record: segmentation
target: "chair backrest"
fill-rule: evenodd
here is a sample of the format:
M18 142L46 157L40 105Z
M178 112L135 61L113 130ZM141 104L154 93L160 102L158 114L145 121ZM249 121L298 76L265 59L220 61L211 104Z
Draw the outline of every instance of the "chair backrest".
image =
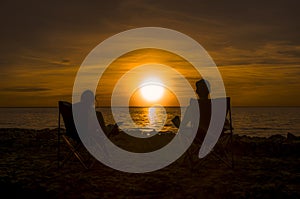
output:
M199 100L200 114L201 115L200 120L203 120L199 122L201 126L201 122L205 124L203 125L207 125L210 123L211 111L211 99L207 99L209 100ZM231 109L231 102L230 97L226 97L226 108L225 121L224 125L228 125L226 123L227 121L229 126L227 126L225 130L230 130L232 133L233 128L232 126ZM214 100L224 100L224 98L217 98Z
M231 101L230 97L226 97L226 117L229 123L229 127L230 128L226 129L230 131L230 133L233 133L232 117L231 114ZM226 125L225 123L224 125Z
M205 136L206 136L207 130L210 124L211 120L211 101L214 100L224 100L224 98L217 98L215 99L199 99L198 102L199 107L200 111L200 118L198 132L196 136L196 137L198 140L198 141L202 142ZM231 134L232 132L233 134L232 129L233 131L231 116L231 106L230 97L226 97L226 111L224 125L223 130L221 135L223 135L223 131L224 132L229 130Z
M59 101L59 112L63 119L66 131L66 135L78 141L80 140L80 139L75 126L72 111L72 104L68 102L64 101Z

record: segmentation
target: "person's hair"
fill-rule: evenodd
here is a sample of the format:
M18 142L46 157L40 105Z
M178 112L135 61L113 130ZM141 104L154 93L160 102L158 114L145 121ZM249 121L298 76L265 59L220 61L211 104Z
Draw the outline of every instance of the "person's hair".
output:
M93 104L95 99L94 94L91 90L86 90L82 93L81 97L81 101L89 104Z
M210 85L208 81L204 79L202 79L196 82L196 92L199 98L202 99L208 99L210 94Z
M207 80L203 79L201 79L197 81L196 84L196 88L206 87L210 93L210 84Z

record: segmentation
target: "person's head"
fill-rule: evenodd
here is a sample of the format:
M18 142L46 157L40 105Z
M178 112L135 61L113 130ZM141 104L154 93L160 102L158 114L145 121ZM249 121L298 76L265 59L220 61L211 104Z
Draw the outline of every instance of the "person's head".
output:
M208 81L204 79L202 79L196 82L196 92L198 95L200 99L208 99L208 98L210 91L210 85Z
M82 93L81 98L81 102L85 104L86 105L90 106L94 105L95 99L94 93L90 90L86 90Z

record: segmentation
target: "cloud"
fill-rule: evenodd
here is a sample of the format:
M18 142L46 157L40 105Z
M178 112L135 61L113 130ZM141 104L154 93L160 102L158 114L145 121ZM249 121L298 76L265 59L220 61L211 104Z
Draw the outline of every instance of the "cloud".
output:
M156 0L126 1L117 0L84 2L75 0L71 2L59 1L42 1L33 0L20 2L6 1L1 3L0 14L1 29L0 36L0 86L11 85L0 90L4 92L15 92L19 94L14 103L22 103L22 93L49 91L48 96L53 92L71 93L76 71L89 52L97 45L110 36L130 28L149 26L156 26L174 29L188 35L200 43L210 54L218 66L232 67L232 65L252 68L253 64L258 69L264 65L277 65L295 72L287 67L293 64L296 68L300 66L300 39L299 35L300 23L300 16L298 10L300 2L296 0L285 1L279 0L269 1L249 0L241 1L237 0L219 1L195 1L191 0L181 1L160 1ZM2 100L0 104L12 103L10 97ZM288 74L299 79L299 72ZM239 76L250 72L241 70ZM57 103L49 100L45 103Z
M14 92L37 92L48 91L52 90L48 88L36 87L6 87L8 88L4 88L0 89L3 91Z
M300 64L300 45L291 44L285 41L272 42L264 43L259 45L254 49L242 49L231 46L225 47L215 51L210 52L215 61L220 64L216 65L240 65L263 64L287 64L285 65L294 64Z
M282 65L258 65L225 66L219 68L223 78L227 94L227 95L232 97L233 103L236 106L299 106L300 98L299 89L300 81L299 77L300 71L299 65L290 66Z
M58 64L66 64L60 60L69 59L71 64L79 65L90 50L109 36L130 28L145 26L158 26L172 28L189 35L198 41L211 53L215 55L219 65L225 65L229 63L218 57L234 48L237 52L232 50L227 59L234 59L244 53L250 54L258 48L269 43L286 41L294 45L300 45L300 40L298 33L300 17L298 13L299 1L284 2L276 0L271 3L258 1L245 1L241 2L237 0L223 1L218 2L210 1L145 1L96 1L88 3L77 1L68 2L48 1L35 1L14 3L8 1L3 4L0 17L3 22L0 38L1 43L0 52L4 59L12 63L11 65L17 64L21 54L27 56L34 56ZM8 17L12 11L15 17ZM0 63L0 67L8 66Z

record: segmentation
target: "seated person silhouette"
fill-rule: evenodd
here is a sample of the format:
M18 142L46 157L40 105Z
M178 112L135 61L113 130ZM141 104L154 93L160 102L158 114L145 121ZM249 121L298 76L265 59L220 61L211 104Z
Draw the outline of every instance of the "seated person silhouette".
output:
M93 92L89 90L85 90L82 94L79 102L73 104L72 109L74 115L77 119L77 122L80 121L78 126L78 123L76 127L80 132L89 132L90 130L90 123L92 116L94 108L95 97Z
M81 115L80 118L80 122L83 129L83 130L88 132L92 131L97 128L96 127L92 120L94 116L95 110L95 105L96 99L94 93L90 90L86 90L82 93L80 102L74 104L73 106L77 111L77 113ZM98 111L96 111L97 120L100 125L100 126L106 135L109 136L113 133L114 134L118 134L118 127L116 124L114 125L111 124L106 126L102 113Z
M173 123L178 129L180 125L183 129L184 128L190 125L196 125L193 123L198 122L198 129L196 137L194 141L198 144L202 144L203 141L210 123L211 113L211 101L209 97L210 91L210 85L208 81L204 79L202 79L196 82L196 92L199 98L200 99L193 99L193 97L190 101L190 105L188 106L186 111L182 123L180 120L179 116L177 116L171 120ZM196 106L199 106L200 114L200 121L195 121L195 114L197 114L196 110Z

